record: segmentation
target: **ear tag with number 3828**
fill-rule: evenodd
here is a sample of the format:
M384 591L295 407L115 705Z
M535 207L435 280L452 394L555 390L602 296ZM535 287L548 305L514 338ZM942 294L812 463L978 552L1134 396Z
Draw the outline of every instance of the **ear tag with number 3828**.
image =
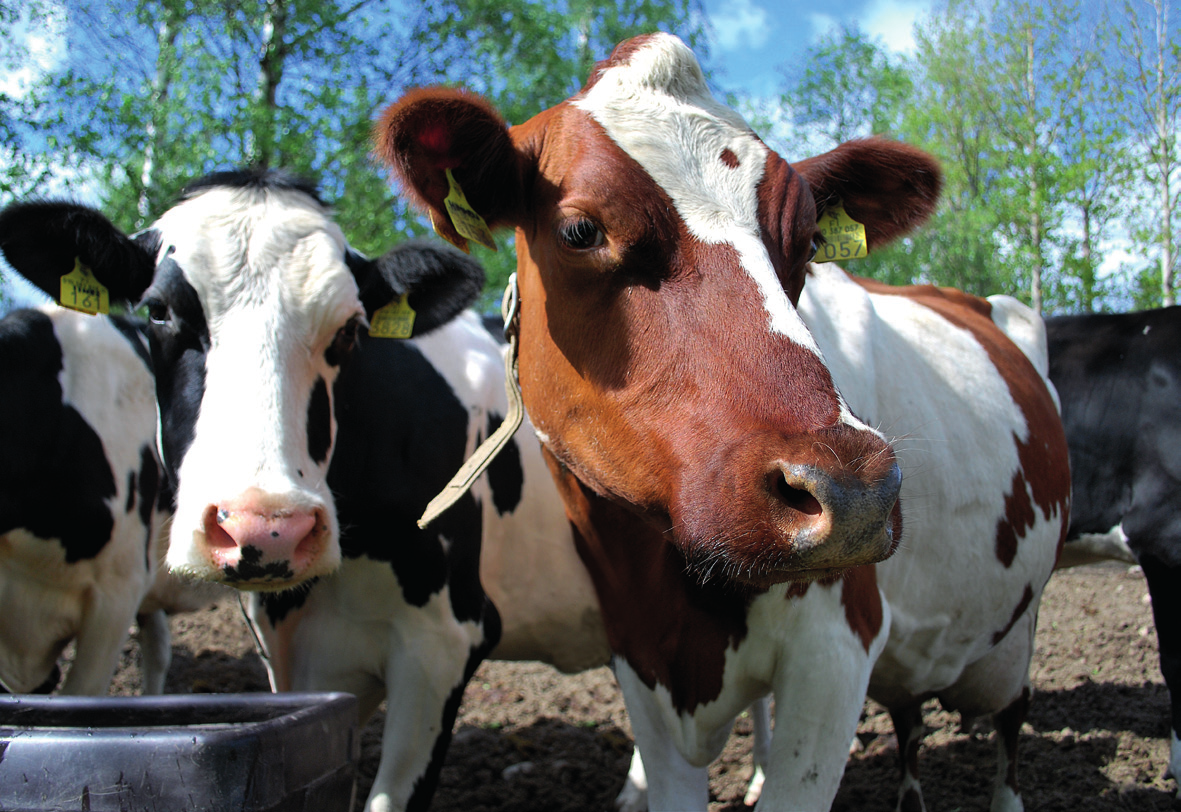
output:
M864 258L868 255L866 234L864 225L854 220L845 210L842 202L839 200L826 208L817 224L819 233L823 240L811 261L815 263L836 262Z
M109 292L93 275L90 268L81 263L80 258L76 257L73 271L61 277L59 302L64 307L92 315L109 313Z
M408 303L406 294L402 294L386 305L376 310L370 320L369 335L373 337L404 339L409 338L412 334L415 317L415 312Z

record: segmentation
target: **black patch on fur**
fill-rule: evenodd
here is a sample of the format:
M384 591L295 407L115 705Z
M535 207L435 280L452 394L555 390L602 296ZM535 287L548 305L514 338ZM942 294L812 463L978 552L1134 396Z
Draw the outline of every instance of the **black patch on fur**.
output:
M423 531L415 524L425 507L463 463L468 433L468 411L447 383L412 343L370 338L362 333L349 362L343 367L334 387L337 434L328 476L329 487L336 496L343 555L355 558L363 556L390 564L409 604L421 606L448 584L456 615L461 620L477 620L483 613L484 595L478 572L483 517L470 493Z
M254 582L270 580L283 581L290 581L294 576L286 561L277 561L263 566L258 563L263 555L262 551L252 545L247 545L241 549L241 557L238 565L223 568L223 572L226 582L230 583L250 581Z
M134 510L136 502L137 490L136 486L137 482L136 471L131 471L128 475L128 480L127 495L124 513L130 513Z
M272 626L277 626L289 613L302 607L306 602L308 596L319 579L317 576L293 588L279 592L272 592L256 593L254 599L260 601L267 617Z
M331 406L326 383L322 377L317 377L309 401L307 412L308 453L317 464L323 464L327 459L331 441Z
M489 465L487 471L494 505L501 516L514 511L522 500L524 474L519 447L515 439L511 439ZM503 417L491 411L488 416L487 436L491 436L503 422Z
M62 350L49 317L36 310L17 310L0 321L0 380L4 380L5 392L0 399L0 534L22 527L42 539L59 539L65 550L65 560L70 563L96 556L109 540L115 521L106 502L116 495L116 482L99 436L74 408L64 403L58 376L63 368Z
M322 207L327 208L327 204L319 197L318 185L315 181L292 174L281 169L235 169L215 172L193 181L184 187L178 199L182 202L191 199L205 192L215 188L243 189L263 192L272 191L296 191L306 195Z
M142 446L140 450L139 499L139 515L141 520L146 527L150 527L153 519L153 507L156 503L160 487L160 469L153 449L147 446Z
M147 328L150 339L152 367L155 371L157 396L161 418L161 439L165 468L170 482L176 482L178 468L193 439L205 384L205 360L210 344L207 322L196 292L185 278L178 264L169 256L160 262L157 275L143 300L167 305L170 317L166 324L150 323Z

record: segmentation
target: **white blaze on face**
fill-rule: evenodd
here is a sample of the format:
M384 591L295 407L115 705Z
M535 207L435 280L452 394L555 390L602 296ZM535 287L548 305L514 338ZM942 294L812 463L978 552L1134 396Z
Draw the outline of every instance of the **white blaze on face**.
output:
M627 63L607 69L588 93L574 104L601 125L616 144L635 160L670 197L691 234L705 244L731 244L761 293L769 316L770 329L819 354L818 348L784 291L760 237L757 191L765 170L767 149L738 114L716 101L710 94L694 54L673 35L657 34L631 55ZM728 150L737 160L737 166L726 165L721 156Z
M342 233L318 204L296 191L213 188L171 210L155 226L161 234L161 256L173 259L197 294L209 328L210 346L205 362L205 385L192 443L179 465L177 499L169 566L198 575L215 575L199 548L208 507L254 499L274 509L320 510L327 519L331 538L337 538L336 512L325 479L331 454L319 462L309 452L308 409L314 386L322 378L330 397L337 370L326 362L325 353L337 330L355 315L363 315L354 280L344 260L347 245ZM320 570L331 571L339 560L339 546L332 543ZM331 421L330 436L335 437L335 420Z
M769 329L816 354L823 361L823 354L784 290L760 236L757 190L765 171L768 150L739 115L712 98L694 55L676 36L657 33L624 64L607 69L584 97L574 103L602 126L610 137L669 195L691 234L705 244L731 244L762 296L769 318ZM838 392L841 423L882 436L852 414ZM723 162L721 156L728 150L737 160L736 167Z

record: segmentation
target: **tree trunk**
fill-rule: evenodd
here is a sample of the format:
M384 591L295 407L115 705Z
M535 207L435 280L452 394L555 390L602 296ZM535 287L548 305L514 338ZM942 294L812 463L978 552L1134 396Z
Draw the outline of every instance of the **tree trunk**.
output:
M174 49L180 26L179 17L166 7L164 11L163 18L157 29L157 46L156 73L152 86L151 103L145 131L145 146L140 178L140 189L137 204L138 221L136 225L137 229L144 227L153 215L152 197L154 192L156 163L164 137L166 113L164 107L169 94L176 60Z
M1160 257L1162 304L1167 307L1175 303L1173 276L1174 267L1172 221L1172 204L1170 174L1173 167L1168 116L1168 101L1165 86L1165 56L1168 45L1167 30L1168 9L1164 2L1156 0L1157 65L1156 75L1157 89L1156 120L1158 161L1160 176L1161 238L1161 253Z
M1028 110L1028 138L1029 170L1028 183L1030 216L1029 235L1032 252L1030 275L1031 306L1039 315L1042 310L1042 275L1043 267L1042 244L1043 239L1039 193L1039 149L1037 139L1037 122L1036 89L1034 71L1034 32L1031 25L1027 25L1025 30L1026 38L1026 74L1025 79Z
M277 89L281 81L287 52L286 38L288 14L287 0L268 0L263 22L263 46L259 61L259 77L256 98L256 123L253 135L252 162L257 167L268 168L277 161Z

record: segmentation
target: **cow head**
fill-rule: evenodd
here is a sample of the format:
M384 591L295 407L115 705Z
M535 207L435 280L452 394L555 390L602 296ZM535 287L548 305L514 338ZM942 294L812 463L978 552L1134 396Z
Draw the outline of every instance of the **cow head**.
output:
M134 238L123 235L99 213L74 204L46 202L15 204L0 214L0 248L16 270L56 298L62 277L80 260L116 301L142 302L149 314L149 341L158 395L161 453L177 490L167 564L175 571L248 589L279 590L333 570L341 560L336 512L326 481L336 430L333 384L369 316L404 293L416 314L412 329L416 336L441 325L473 301L483 285L483 269L451 247L410 242L373 261L352 250L311 186L278 173L234 172L216 174L188 186L179 203Z
M448 171L489 226L515 226L520 292L520 382L528 411L546 448L592 492L628 506L661 528L701 573L717 572L753 584L813 578L890 556L900 539L899 470L888 441L849 412L812 337L795 309L817 244L817 214L840 199L851 216L866 225L871 248L902 234L929 216L937 198L940 174L933 160L916 150L877 138L854 142L793 166L768 149L738 115L711 98L694 55L674 36L654 33L622 43L576 96L510 129L487 101L463 91L435 88L412 91L384 112L374 131L379 153L394 169L408 194L452 241L464 242L447 215Z

